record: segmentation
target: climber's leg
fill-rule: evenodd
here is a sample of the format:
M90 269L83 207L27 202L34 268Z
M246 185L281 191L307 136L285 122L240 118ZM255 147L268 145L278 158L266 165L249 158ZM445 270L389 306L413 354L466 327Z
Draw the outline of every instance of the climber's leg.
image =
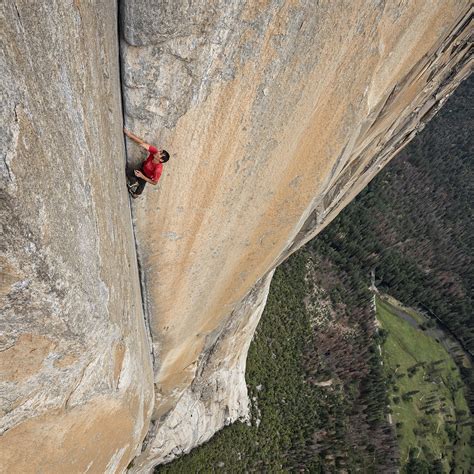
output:
M146 181L138 177L134 176L130 176L127 180L128 180L127 186L129 191L131 195L135 198L142 194L143 191L146 184Z
M127 186L130 191L135 192L139 185L138 178L134 176L128 176L127 179Z
M139 195L141 195L145 187L146 183L146 181L140 178L137 178L138 182L138 185L135 191L134 190L134 194Z

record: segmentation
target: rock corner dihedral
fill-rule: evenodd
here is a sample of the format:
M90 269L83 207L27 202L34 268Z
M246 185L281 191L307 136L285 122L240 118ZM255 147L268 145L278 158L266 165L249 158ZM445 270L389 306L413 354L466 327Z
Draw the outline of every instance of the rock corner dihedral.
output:
M124 185L125 162L119 69L117 18L113 2L38 2L17 1L4 4L2 86L2 127L0 171L0 211L2 228L0 266L0 472L121 472L140 451L142 442L148 430L153 406L153 376L149 345L145 331L127 191Z

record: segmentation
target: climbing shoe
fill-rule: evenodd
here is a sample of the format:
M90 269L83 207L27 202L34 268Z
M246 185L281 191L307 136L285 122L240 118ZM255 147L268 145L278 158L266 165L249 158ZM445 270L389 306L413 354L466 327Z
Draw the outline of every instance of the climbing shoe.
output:
M127 182L127 186L130 192L133 193L137 190L139 183L137 182L132 184L128 183Z

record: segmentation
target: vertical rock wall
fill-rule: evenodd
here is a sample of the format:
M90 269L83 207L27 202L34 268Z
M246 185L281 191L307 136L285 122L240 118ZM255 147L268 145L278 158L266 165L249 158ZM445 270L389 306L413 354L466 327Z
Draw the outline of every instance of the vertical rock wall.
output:
M95 2L52 0L35 2L18 0L2 2L1 106L0 209L1 236L0 241L0 472L122 472L134 456L140 452L141 443L148 429L153 400L151 362L144 325L128 198L124 184L124 154L118 59L117 15L115 2L107 0Z
M468 0L327 2L312 0L199 0L121 1L122 86L128 126L151 142L172 152L159 186L149 187L133 207L143 284L140 288L128 199L125 191L116 7L114 0L33 2L14 0L2 4L0 210L2 231L0 263L0 459L6 472L122 472L129 466L140 473L208 439L221 426L248 414L244 373L248 346L264 305L273 267L320 230L436 111L453 88L470 71L472 14ZM144 157L135 145L129 144L129 163L136 166ZM152 340L143 321L149 320Z
M127 126L148 141L171 152L171 159L157 188L148 187L142 199L135 201L136 227L155 356L155 423L136 467L140 471L187 449L222 425L222 417L209 408L207 416L217 421L183 432L173 453L163 439L179 436L168 427L182 401L203 388L202 365L212 364L213 347L235 349L226 327L243 306L252 312L251 288L285 257L322 228L413 135L443 102L446 96L468 72L470 19L469 1L448 0L424 2L366 1L336 2L273 0L253 2L238 0L208 2L123 0L121 18L122 82ZM129 145L130 165L136 165L145 157L134 144ZM227 387L230 401L234 390L245 392L245 378ZM230 413L245 415L245 406L232 405Z

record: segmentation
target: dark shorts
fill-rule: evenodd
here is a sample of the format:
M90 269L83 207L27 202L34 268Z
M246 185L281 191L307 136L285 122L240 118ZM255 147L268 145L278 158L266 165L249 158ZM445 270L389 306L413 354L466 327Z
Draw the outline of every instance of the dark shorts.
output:
M138 196L142 193L145 188L146 181L143 179L135 175L135 169L131 168L127 168L126 172L127 176L127 180L128 188L132 193ZM138 169L143 172L142 168L135 168Z

